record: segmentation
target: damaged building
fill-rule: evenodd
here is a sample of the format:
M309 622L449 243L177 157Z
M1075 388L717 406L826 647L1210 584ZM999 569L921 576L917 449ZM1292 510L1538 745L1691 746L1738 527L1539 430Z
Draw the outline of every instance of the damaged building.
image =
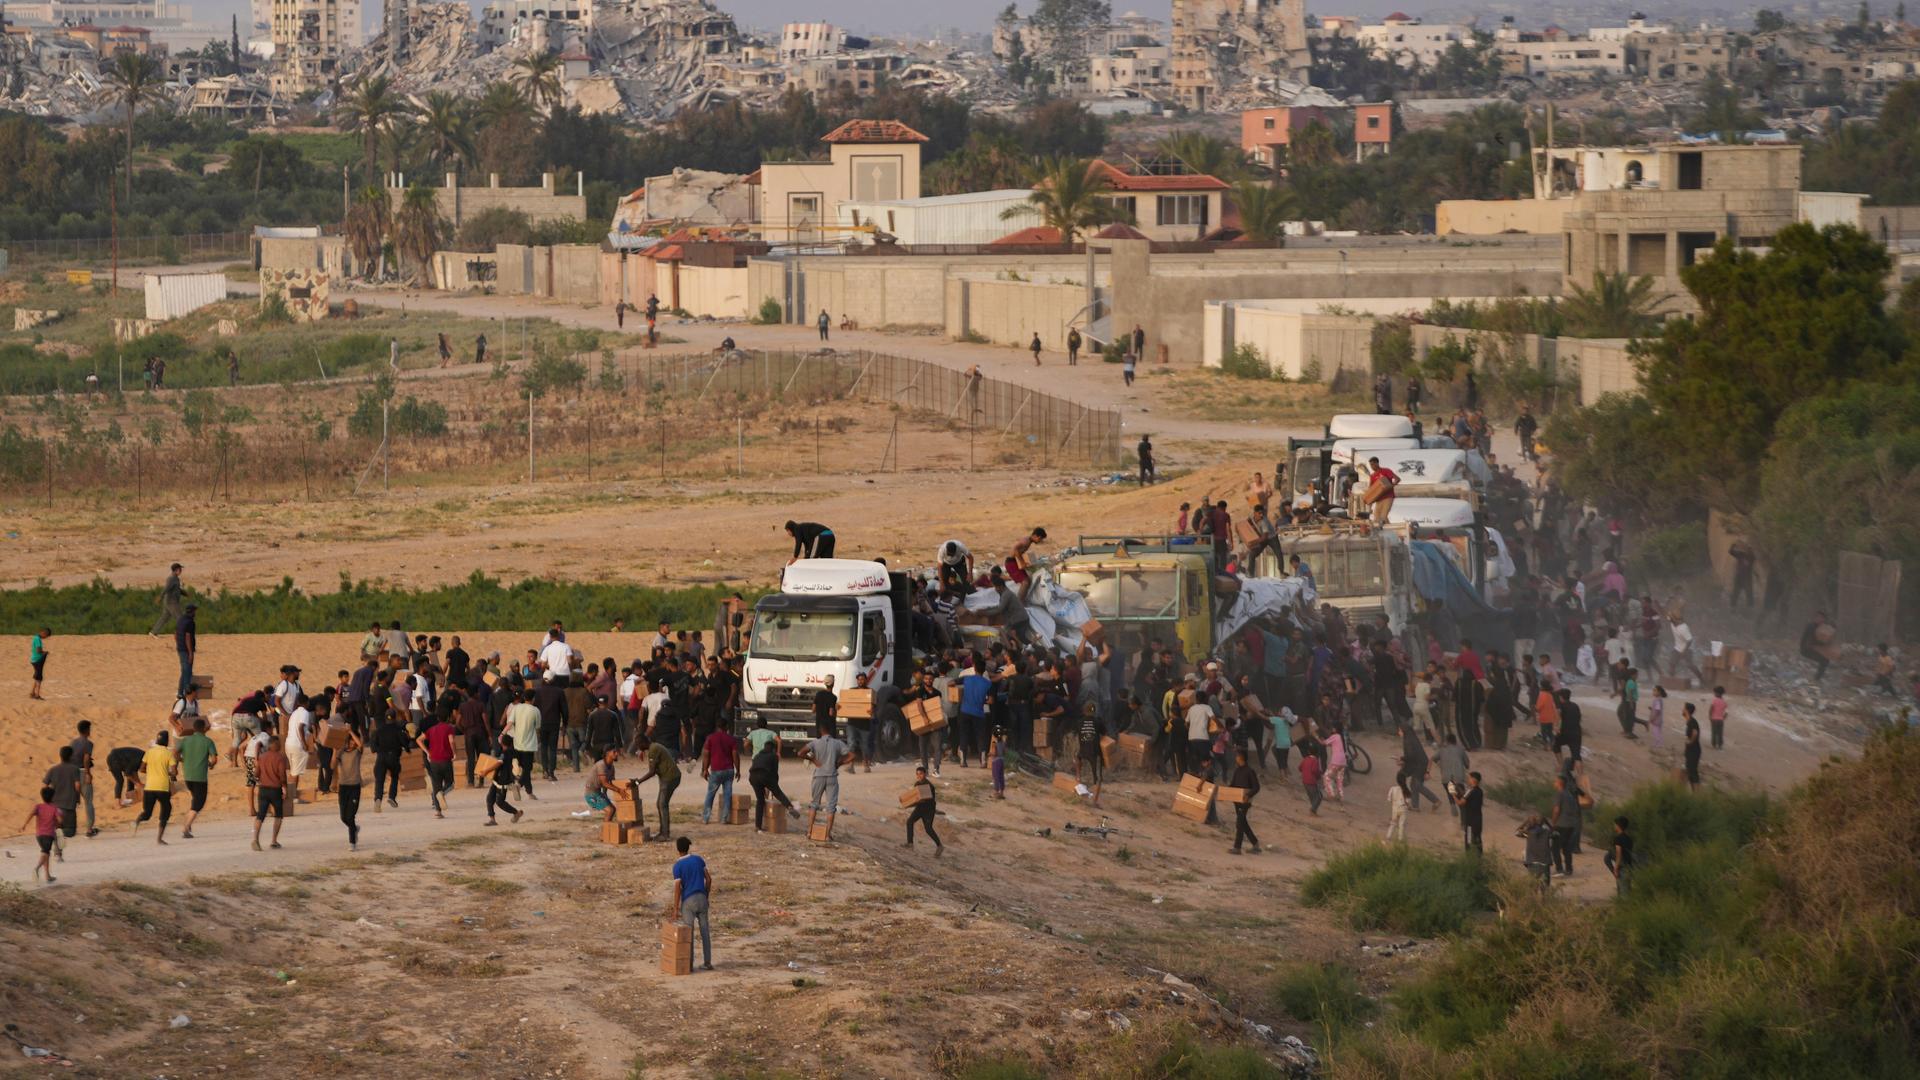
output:
M1170 80L1176 101L1193 112L1230 107L1248 92L1258 77L1277 77L1305 82L1311 62L1305 25L1304 0L1173 0L1169 52Z

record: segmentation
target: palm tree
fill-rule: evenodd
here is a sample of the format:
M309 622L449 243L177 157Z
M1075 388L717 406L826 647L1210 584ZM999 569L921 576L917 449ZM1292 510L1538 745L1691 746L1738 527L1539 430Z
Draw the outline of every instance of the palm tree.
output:
M1244 179L1233 186L1232 197L1239 214L1241 231L1248 240L1266 242L1284 238L1284 225L1298 215L1298 201L1292 189Z
M529 99L550 111L562 100L561 61L556 54L544 52L520 58L516 62L508 77L519 85Z
M443 172L451 164L471 161L475 153L471 116L464 100L444 92L433 92L428 95L419 111L418 122L419 132L430 163Z
M1058 231L1063 243L1072 244L1079 233L1104 224L1128 221L1131 215L1106 197L1113 189L1108 165L1096 159L1056 159L1046 165L1027 202L1007 208L1001 215L1003 220L1027 216L1039 216L1045 225Z
M360 191L343 224L343 232L354 258L363 268L363 275L370 280L375 277L376 271L384 269L380 264L386 237L392 226L389 202L385 192L379 186L370 184Z
M121 51L114 54L113 62L108 71L107 79L126 111L125 127L127 148L126 200L130 208L132 201L133 162L134 150L134 122L139 107L158 96L161 72L158 62L151 56L130 51Z
M424 269L431 285L431 260L441 243L441 224L435 191L423 184L416 183L405 190L394 225L396 247L401 255Z
M1292 133L1286 159L1290 165L1309 167L1328 165L1334 162L1338 155L1334 133L1327 125L1315 118L1298 130Z
M511 83L497 82L489 84L485 93L474 107L473 114L482 128L505 122L510 123L524 120L531 114L532 108L526 97L518 87Z
M363 157L367 183L376 183L377 155L380 137L391 132L408 109L394 90L388 77L383 75L369 79L341 102L339 120L347 130L360 132L363 140Z
M1156 156L1178 160L1190 173L1212 176L1232 183L1247 172L1245 157L1240 148L1223 139L1206 135L1198 131L1190 130L1162 139L1155 148Z
M1573 336L1596 337L1638 337L1652 332L1660 320L1652 312L1669 297L1653 295L1654 279L1649 276L1633 278L1623 272L1608 274L1596 270L1591 290L1575 284L1560 305L1569 331Z

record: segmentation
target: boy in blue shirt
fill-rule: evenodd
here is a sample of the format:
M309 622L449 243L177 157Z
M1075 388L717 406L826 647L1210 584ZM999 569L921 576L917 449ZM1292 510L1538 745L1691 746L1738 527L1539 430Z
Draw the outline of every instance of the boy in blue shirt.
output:
M699 925L703 957L702 970L712 970L709 913L709 901L712 876L703 858L689 853L693 842L685 835L676 838L676 848L681 857L671 867L674 889L671 917L689 926Z

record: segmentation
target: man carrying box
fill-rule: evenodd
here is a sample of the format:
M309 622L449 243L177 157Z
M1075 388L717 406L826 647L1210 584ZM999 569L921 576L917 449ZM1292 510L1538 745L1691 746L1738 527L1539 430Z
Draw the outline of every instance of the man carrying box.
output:
M712 971L709 910L712 875L703 858L691 854L692 838L682 836L676 839L676 848L681 857L673 864L671 872L674 884L670 917L688 926L698 925L701 940L703 959L702 970Z
M943 845L934 829L936 802L935 787L928 778L928 769L924 765L916 767L916 777L913 794L917 797L907 823L907 834L905 846L912 847L914 843L913 837L916 822L923 827L927 836L935 845L937 859L943 852Z
M1258 774L1249 764L1246 751L1242 750L1235 754L1236 768L1232 776L1231 786L1244 792L1244 799L1233 804L1236 817L1235 839L1229 854L1242 854L1242 839L1250 843L1253 854L1261 853L1260 843L1248 824L1248 815L1253 797L1258 793L1260 786Z

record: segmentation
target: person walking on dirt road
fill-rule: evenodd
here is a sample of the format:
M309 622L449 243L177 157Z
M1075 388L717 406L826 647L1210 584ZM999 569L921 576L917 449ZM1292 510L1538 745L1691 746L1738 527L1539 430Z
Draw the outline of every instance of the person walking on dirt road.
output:
M816 322L820 341L825 342L829 340L829 333L831 322L828 312L822 308L817 317Z
M674 863L671 872L674 884L670 917L684 925L699 927L703 957L702 970L712 971L711 941L709 915L712 874L704 859L691 853L692 840L683 836L676 840L676 849L681 857Z
M936 807L936 791L925 766L916 766L914 792L918 797L907 821L905 846L911 848L914 844L914 830L917 823L923 828L927 836L935 845L935 858L940 857L944 850L943 845L934 829L934 822Z

